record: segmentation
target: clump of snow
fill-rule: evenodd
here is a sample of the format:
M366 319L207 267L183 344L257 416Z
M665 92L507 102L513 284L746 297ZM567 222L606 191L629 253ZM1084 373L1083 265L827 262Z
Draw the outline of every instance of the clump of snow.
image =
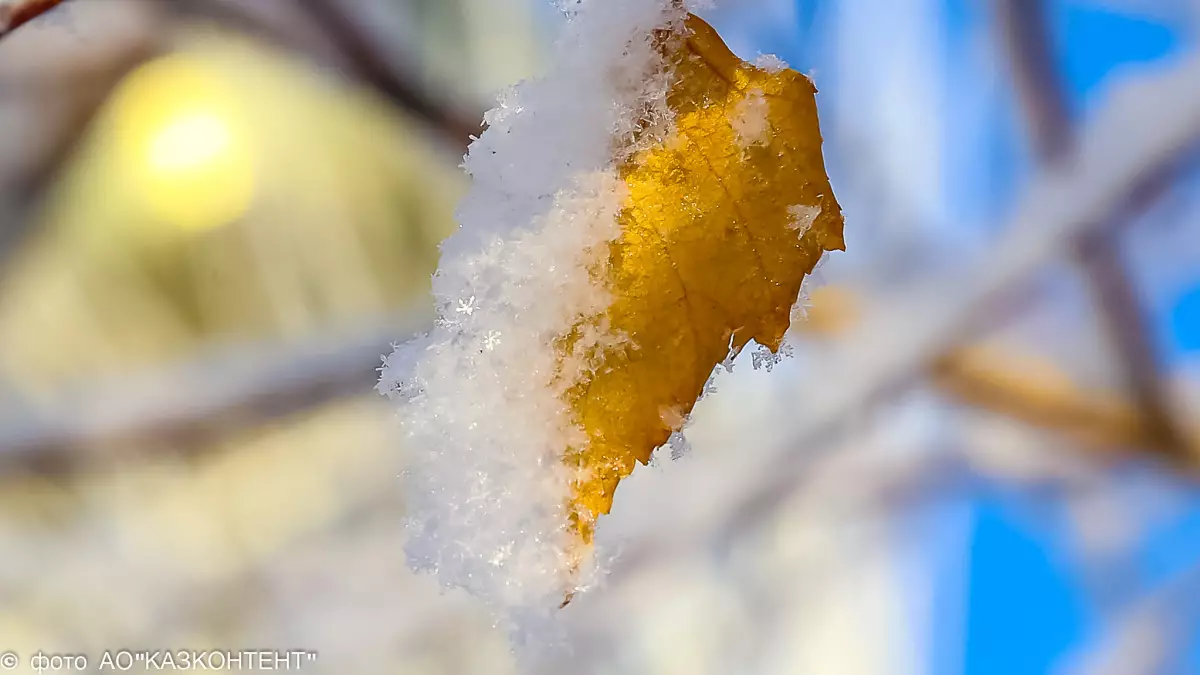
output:
M771 128L769 117L770 106L763 90L755 88L748 91L743 99L736 104L732 117L733 127L741 144L745 146L753 145L762 143L769 139Z
M566 507L571 476L561 461L567 447L584 439L562 401L562 393L581 377L584 362L556 353L555 340L604 311L611 300L604 289L592 282L606 244L616 237L626 189L615 171L629 151L665 136L673 122L665 101L671 75L651 42L652 30L682 22L685 10L669 0L582 0L563 4L568 19L549 75L508 90L485 118L489 128L471 146L463 167L474 181L458 212L460 229L442 245L442 261L432 283L439 314L435 328L423 338L400 346L385 361L379 388L397 401L410 463L404 475L408 509L406 554L414 568L434 574L443 585L467 589L521 627L556 609L573 584ZM614 345L620 338L596 329L581 337L576 350Z
M788 64L778 56L773 54L761 54L754 62L755 66L766 71L771 74L776 74L785 70L788 68Z
M816 219L820 214L822 209L819 205L812 205L797 204L789 207L788 212L790 219L787 225L798 232L798 236L803 237L809 231Z

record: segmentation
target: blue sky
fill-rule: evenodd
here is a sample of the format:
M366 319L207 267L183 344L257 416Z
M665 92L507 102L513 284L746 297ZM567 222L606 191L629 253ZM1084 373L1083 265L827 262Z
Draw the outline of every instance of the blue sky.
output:
M742 57L774 52L802 71L813 71L822 94L823 122L848 128L826 128L827 153L835 188L859 180L860 164L844 158L856 141L876 149L880 166L904 169L903 200L888 202L889 213L903 208L916 219L947 231L985 232L997 222L1028 176L1029 166L1012 97L995 54L988 5L974 0L742 0L727 0L709 17ZM1051 672L1108 637L1107 610L1152 589L1189 565L1200 564L1200 493L1148 468L1128 468L1128 479L1162 497L1125 563L1128 588L1106 588L1112 597L1101 598L1068 523L1065 500L1053 494L1033 495L1002 486L951 508L969 510L969 527L945 555L962 567L961 574L939 574L930 672L948 675L1005 675ZM1054 0L1048 3L1057 62L1077 119L1102 102L1107 88L1126 72L1174 58L1193 44L1180 2L1106 3ZM1200 359L1200 269L1193 268L1156 287L1154 326L1166 361L1173 365ZM1200 627L1193 627L1195 645L1187 672L1200 672ZM1129 509L1144 508L1145 491L1121 491ZM881 215L848 203L847 222ZM1194 227L1181 241L1200 251L1200 236ZM1129 7L1157 10L1151 15L1131 14Z

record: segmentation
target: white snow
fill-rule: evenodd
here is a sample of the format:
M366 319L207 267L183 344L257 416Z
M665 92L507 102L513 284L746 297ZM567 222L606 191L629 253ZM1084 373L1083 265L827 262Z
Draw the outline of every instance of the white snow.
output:
M787 225L798 232L798 236L803 237L811 227L815 220L821 214L821 207L818 205L812 206L800 204L789 207L788 212L791 218Z
M650 42L651 30L682 20L685 12L667 0L586 0L562 5L568 21L556 47L555 70L539 80L523 82L501 96L497 107L486 114L488 130L471 145L463 167L474 181L457 214L461 228L442 245L442 262L432 284L439 312L436 328L426 337L400 346L385 361L379 388L397 401L409 467L404 476L408 513L406 554L414 568L434 574L443 586L461 587L489 604L516 635L551 614L572 584L566 549L572 535L565 530L570 475L560 461L566 447L581 438L561 400L561 393L580 377L581 362L558 356L553 342L586 317L600 315L610 302L605 289L593 283L590 269L602 264L601 248L618 234L617 220L626 192L616 173L641 119L652 122L638 142L652 143L668 131L671 121L665 98L670 76ZM615 344L622 338L597 330L581 339L578 349Z
M768 140L771 128L769 118L769 103L762 89L752 89L747 92L746 97L736 104L733 114L733 127L741 144L747 146L763 143Z
M754 65L772 74L778 73L788 68L788 64L775 54L762 54L754 61Z

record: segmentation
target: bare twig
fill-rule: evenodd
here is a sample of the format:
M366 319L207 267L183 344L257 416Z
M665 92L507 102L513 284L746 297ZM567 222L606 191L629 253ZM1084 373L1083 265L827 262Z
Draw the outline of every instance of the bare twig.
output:
M139 378L122 377L77 388L76 395L27 411L6 411L0 421L0 466L7 470L60 471L68 467L78 467L153 444L202 440L219 434L226 435L339 398L372 392L381 358L391 342L426 326L427 318L419 312L356 330L293 344L271 343L230 348Z
M417 85L420 80L414 69L402 69L384 54L378 45L378 38L370 33L360 21L350 14L344 4L335 0L299 0L298 4L317 20L354 66L357 75L403 107L426 119L438 121L441 129L448 139L464 146L473 135L478 135L482 130L482 115L468 114L448 105L439 94Z
M1178 447L1165 445L1162 437L1140 407L1111 392L1085 392L1070 382L1070 378L1048 361L987 347L972 347L953 351L939 361L934 371L934 379L941 389L967 404L1012 418L1028 424L1062 434L1089 447L1115 454L1150 451L1164 456L1176 452ZM1185 429L1188 458L1200 457L1200 433L1195 429Z
M339 5L317 2L310 7L284 5L288 12L307 14L313 30L306 32L242 3L224 0L174 0L167 6L196 16L205 16L316 61L334 62L434 129L454 150L464 150L472 133L479 133L483 110L461 101L462 95L435 92L413 69L383 55L369 34ZM88 86L69 89L74 99L69 106L59 106L56 110L70 113L42 154L30 161L17 182L0 186L0 263L23 239L29 224L29 213L66 158L74 151L97 107L120 76L159 50L162 45L136 44L103 72L87 78ZM60 4L64 0L0 0L0 37ZM21 89L28 92L28 82Z
M998 22L1011 66L1011 76L1020 101L1033 147L1041 162L1051 164L1061 161L1070 155L1074 146L1074 131L1050 49L1050 40L1040 0L997 0Z
M0 38L53 9L65 0L0 0Z
M1126 384L1141 408L1149 434L1155 439L1150 448L1176 460L1186 454L1186 439L1171 415L1169 398L1146 318L1119 250L1117 241L1101 227L1095 233L1081 239L1075 248L1074 257L1089 284L1095 304L1122 362ZM1035 152L1043 166L1059 166L1070 157L1076 143L1063 87L1052 60L1043 4L1040 0L998 0L999 22L1012 66L1012 74L1027 121ZM1153 192L1161 192L1165 185L1151 186Z
M1154 589L1133 601L1118 617L1101 647L1068 671L1074 675L1136 675L1147 673L1182 673L1191 671L1188 664L1195 623L1200 617L1200 564L1192 563L1170 577Z
M1068 437L1090 448L1116 455L1149 450L1165 456L1171 452L1137 404L1114 391L1086 391L1073 383L1071 377L1047 359L997 346L980 345L957 348L939 359L931 373L933 381L944 392L969 405ZM861 321L861 299L848 290L837 286L826 286L813 293L806 320L794 326L799 333L823 340L844 335ZM1200 458L1200 428L1183 428L1192 457Z
M409 112L435 129L450 147L464 149L472 136L481 132L483 110L465 101L465 95L448 87L439 92L424 81L416 66L387 55L379 45L379 38L364 27L362 20L352 15L348 7L328 0L304 0L286 5L286 11L303 26L290 26L258 8L229 0L172 0L172 5L185 13L209 18L293 52L333 61L354 77L373 88L400 108ZM310 27L314 30L303 31L301 27Z
M83 25L77 27L92 31L91 21L106 11L139 12L132 21L116 22L120 30L110 30L111 24L94 27L103 33L98 40L62 40L61 32L77 30L63 26L48 27L45 34L19 33L0 44L5 52L3 75L0 79L0 104L8 111L16 111L5 133L17 135L35 134L25 142L5 144L5 151L0 157L0 270L35 224L35 212L41 196L53 182L60 166L72 155L113 85L136 66L162 49L159 16L152 5L111 2L102 7L85 2L69 7ZM56 44L43 47L38 40L56 40Z

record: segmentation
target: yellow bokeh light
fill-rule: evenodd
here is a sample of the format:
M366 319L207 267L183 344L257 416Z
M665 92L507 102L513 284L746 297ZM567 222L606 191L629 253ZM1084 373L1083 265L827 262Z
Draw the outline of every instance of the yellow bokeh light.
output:
M252 143L236 92L211 65L194 56L180 53L153 60L130 74L115 91L109 109L115 153L116 188L130 192L149 222L179 230L205 230L226 225L246 215L255 193Z
M149 150L149 160L152 168L162 172L194 170L207 164L220 161L221 154L228 151L231 141L228 126L214 114L197 113L183 116L167 125L151 142Z

